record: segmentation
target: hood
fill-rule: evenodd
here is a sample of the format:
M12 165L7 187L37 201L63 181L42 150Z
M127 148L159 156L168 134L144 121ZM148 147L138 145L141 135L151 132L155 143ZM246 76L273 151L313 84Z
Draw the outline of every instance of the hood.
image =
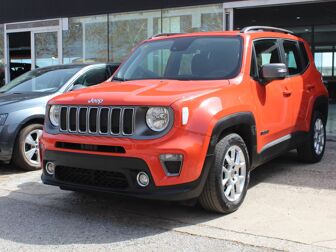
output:
M72 92L59 96L51 101L52 104L77 105L118 105L122 106L127 105L140 105L163 106L169 106L178 100L195 97L215 92L229 84L229 81L225 80L217 81L188 81L166 80L136 80L138 81L116 82L107 82L100 85Z
M15 94L5 93L0 93L0 108L5 105L16 104L24 101L28 101L33 99L46 97L49 96L50 96L50 94L40 93L21 93Z

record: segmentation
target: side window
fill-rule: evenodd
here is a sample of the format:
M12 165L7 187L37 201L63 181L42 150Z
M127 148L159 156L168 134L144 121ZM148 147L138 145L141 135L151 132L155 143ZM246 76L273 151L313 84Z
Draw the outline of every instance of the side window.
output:
M302 67L300 59L300 54L297 42L293 41L289 41L285 40L283 43L284 50L286 63L288 70L289 75L293 75L300 74L302 71Z
M99 67L101 68L96 68L89 70L77 79L75 82L76 85L80 85L87 86L87 87L101 83L107 80L108 78L107 74L106 67Z
M281 63L279 47L276 39L265 39L263 40L258 40L254 42L255 56L257 64L256 63L257 67L256 72L258 73L263 65L267 64L276 63Z
M304 70L305 69L308 67L309 63L309 59L305 46L303 42L299 42L299 46L301 51L303 63L302 65Z

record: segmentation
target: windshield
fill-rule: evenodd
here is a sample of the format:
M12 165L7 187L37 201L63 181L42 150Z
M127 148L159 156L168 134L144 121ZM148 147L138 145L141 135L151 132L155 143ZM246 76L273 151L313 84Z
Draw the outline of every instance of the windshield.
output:
M130 80L153 79L199 80L228 79L237 75L240 70L242 41L240 37L233 37L214 36L210 37L189 37L169 39L147 42L138 47L128 59L120 68L113 79L123 81Z
M71 68L42 68L31 71L24 74L16 78L12 81L6 85L0 88L0 93L8 92L13 93L41 92L41 93L45 92L49 92L51 93L55 92L60 88L76 73L82 68L80 67L73 67Z

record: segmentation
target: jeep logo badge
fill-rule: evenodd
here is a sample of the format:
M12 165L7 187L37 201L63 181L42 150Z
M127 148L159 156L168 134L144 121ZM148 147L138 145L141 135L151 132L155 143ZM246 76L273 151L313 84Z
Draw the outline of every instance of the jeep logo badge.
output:
M88 100L88 103L91 104L95 104L99 105L103 103L104 100L102 99L98 99L90 98L92 99Z

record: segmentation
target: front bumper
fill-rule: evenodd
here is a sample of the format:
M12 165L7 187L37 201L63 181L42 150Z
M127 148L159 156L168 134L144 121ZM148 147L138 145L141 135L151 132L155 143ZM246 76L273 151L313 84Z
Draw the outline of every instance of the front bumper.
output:
M78 135L70 135L64 134L52 135L44 132L40 142L42 147L41 151L42 159L45 159L44 154L45 151L55 151L67 153L78 153L90 155L113 157L124 157L142 159L147 165L154 182L155 186L171 186L179 184L184 184L192 182L196 180L200 177L208 150L210 137L182 130L177 130L159 139L151 140L137 140L125 138L101 137ZM178 176L168 176L162 166L160 159L161 154L183 154L183 162L182 167ZM124 152L120 153L105 151L105 149L100 151L76 149L71 146L67 148L58 143L66 143L79 146L85 145L122 148ZM89 161L91 165L95 165L93 161Z
M53 151L45 151L43 157L45 166L46 162L51 161L56 164L56 170L53 176L48 175L43 168L42 180L44 184L58 186L62 189L80 191L93 191L125 195L142 198L164 200L184 200L196 198L200 195L203 189L208 173L213 161L213 155L208 155L205 160L201 176L193 182L171 186L156 186L151 172L148 166L144 160L138 158L109 156ZM150 185L144 188L139 186L136 182L136 177L139 172L146 172L150 177ZM118 183L109 183L117 178Z
M52 177L48 177L45 172L42 178L44 183L59 186L64 189L79 190L89 190L111 192L131 195L139 197L148 198L183 200L198 197L203 187L203 181L207 176L205 169L210 161L212 155L208 154L208 148L210 139L207 135L203 135L176 128L164 137L151 140L139 140L124 138L119 138L104 136L97 137L91 136L62 134L54 135L44 132L40 142L41 153L44 166L49 161L55 162L56 166L56 176ZM171 176L167 174L160 161L160 154L183 154L183 160L182 167L178 176ZM92 177L102 178L111 176L112 180L116 179L114 175L118 176L120 175L127 179L127 187L122 188L108 187L104 186L110 181L103 181L103 185L93 183ZM150 177L150 185L144 188L139 188L136 183L136 176L141 171L146 172ZM74 149L82 145L122 148L125 152L114 153L106 152L106 147L99 151L91 149ZM57 166L62 167L64 173L61 178L57 176ZM68 176L80 179L78 180L67 180ZM65 147L64 143L69 143L70 149ZM66 170L68 166L73 170ZM82 181L83 176L87 181ZM68 171L74 174L66 174ZM91 174L88 178L87 173ZM59 145L60 141L63 145ZM119 174L112 174L116 172Z

